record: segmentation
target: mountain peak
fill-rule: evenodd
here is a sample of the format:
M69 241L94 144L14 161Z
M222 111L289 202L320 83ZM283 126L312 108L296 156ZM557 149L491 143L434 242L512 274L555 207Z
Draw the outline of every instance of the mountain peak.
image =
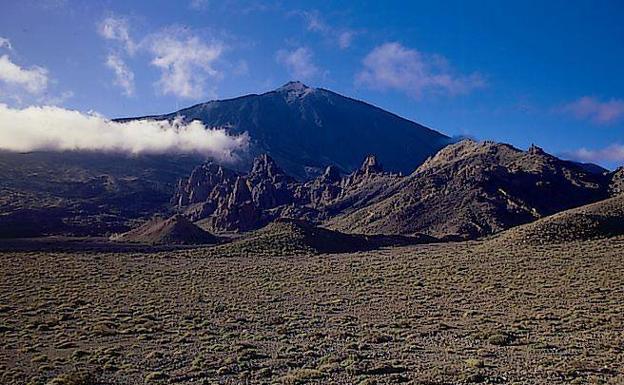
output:
M315 91L315 89L308 86L299 81L290 81L275 91L285 95L288 102L291 102L295 100L300 99Z
M279 91L297 91L311 89L311 87L309 87L300 81L289 81L281 87L276 90Z

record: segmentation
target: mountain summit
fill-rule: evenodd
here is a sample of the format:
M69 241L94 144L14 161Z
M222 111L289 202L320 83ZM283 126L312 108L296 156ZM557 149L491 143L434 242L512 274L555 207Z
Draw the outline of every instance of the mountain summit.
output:
M335 165L346 173L355 170L367 155L373 153L383 160L387 171L410 173L428 157L434 154L450 141L448 137L436 131L361 101L350 98L322 88L313 88L294 80L273 91L261 94L252 94L232 99L212 101L196 105L170 114L147 117L153 119L172 119L180 115L187 121L200 120L208 127L224 127L232 134L248 133L253 141L247 163L261 153L267 153L290 175L303 179L321 174L327 165Z

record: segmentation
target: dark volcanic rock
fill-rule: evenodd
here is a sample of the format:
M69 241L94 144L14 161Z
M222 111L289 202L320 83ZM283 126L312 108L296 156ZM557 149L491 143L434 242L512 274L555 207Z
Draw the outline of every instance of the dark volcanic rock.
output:
M152 217L156 213L169 214L171 198L179 178L187 176L201 160L197 157L158 155L127 156L122 154L71 151L63 152L41 152L19 153L0 151L0 237L30 237L50 235L83 236L103 236L127 231L137 223Z
M454 239L476 238L494 233L568 209L607 198L610 182L614 191L618 191L621 171L610 176L605 173L596 173L576 163L561 160L544 152L540 147L532 146L526 153L506 144L466 140L447 147L429 159L408 177L386 171L375 156L367 156L359 169L342 177L337 167L328 167L323 174L308 182L299 182L285 174L272 158L267 155L257 156L249 173L214 186L217 176L204 175L206 182L190 178L180 186L180 196L208 196L207 201L178 206L190 217L203 223L215 231L246 231L256 229L280 217L303 219L348 233L410 235L423 233L437 238ZM221 189L222 195L204 190L205 185ZM218 175L225 175L224 169L203 167ZM198 194L193 191L198 186L202 189ZM219 200L210 197L219 196Z
M267 153L291 175L301 179L312 177L308 169L321 170L332 164L348 171L354 170L368 153L375 153L383 160L390 171L409 173L427 158L448 143L449 138L435 131L366 103L346 97L325 89L308 87L299 82L291 82L276 90L259 95L254 94L226 100L203 103L170 114L150 117L156 119L173 119L182 115L186 121L200 120L208 127L224 127L232 134L248 133L253 143L252 155Z
M207 162L193 170L188 178L179 181L177 189L172 200L176 205L185 206L191 204L204 202L208 200L218 200L228 193L228 187L232 186L237 177L236 173L213 162Z
M338 211L354 209L367 203L369 199L382 191L389 179L397 179L396 175L384 172L376 158L368 157L360 169L342 178L337 166L328 166L323 174L313 180L302 183L287 175L269 155L262 154L253 161L253 166L248 174L240 175L211 163L200 166L188 178L181 180L173 199L178 209L194 221L199 221L215 231L245 231L261 227L275 218L284 217L293 217L312 221L317 223Z

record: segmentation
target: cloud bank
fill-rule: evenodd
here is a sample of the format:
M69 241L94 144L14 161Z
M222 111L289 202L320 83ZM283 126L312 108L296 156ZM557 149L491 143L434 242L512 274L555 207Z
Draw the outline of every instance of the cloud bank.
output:
M414 49L409 49L396 42L391 42L376 47L363 59L363 68L356 76L356 83L374 89L393 89L401 91L411 96L419 98L426 93L440 93L452 95L465 94L475 89L485 86L485 81L477 72L466 76L453 73L447 61L443 56L434 54L426 54Z
M207 129L199 120L184 124L179 117L172 122L166 121L142 120L121 123L112 121L94 113L88 114L52 106L30 107L22 109L14 109L0 103L0 149L21 152L44 150L64 151L71 150L113 152L132 154L162 154L166 153L199 154L225 162L235 162L241 152L246 150L249 144L249 138L246 134L230 137L224 129Z
M577 119L590 121L596 124L610 124L624 119L624 100L618 99L613 99L606 101L601 101L594 97L584 96L575 101L567 104L560 108L561 112L571 115Z

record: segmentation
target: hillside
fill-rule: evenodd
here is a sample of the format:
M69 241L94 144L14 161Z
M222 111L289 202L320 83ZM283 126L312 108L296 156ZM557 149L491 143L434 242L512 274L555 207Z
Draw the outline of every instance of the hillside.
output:
M184 217L180 215L176 215L170 218L156 218L146 222L140 226L125 233L117 235L111 237L111 240L118 242L124 242L148 244L154 245L163 244L169 245L174 244L190 245L193 244L214 244L218 242L217 238L193 224Z
M0 152L0 238L38 236L56 234L81 236L90 235L102 235L126 231L155 213L169 211L169 201L179 178L188 174L201 159L191 156L152 155L136 156L90 152L69 152L38 152L24 153Z
M560 211L606 198L608 179L606 175L593 173L575 163L561 160L534 146L525 152L504 143L465 141L448 146L432 157L397 185L391 193L379 201L351 213L330 219L327 223L328 227L342 231L361 233L407 234L423 233L442 238L473 238L493 233L547 216Z
M504 243L509 242L540 245L578 241L600 238L606 238L624 234L624 194L618 196L558 213L528 224L511 229L503 233L494 240Z
M347 234L315 226L307 221L287 218L280 218L260 229L249 233L241 239L206 251L207 255L218 256L247 256L251 257L266 256L286 256L331 253L343 253L370 250L381 247L436 242L433 238L422 235L411 237L370 236L353 234Z

